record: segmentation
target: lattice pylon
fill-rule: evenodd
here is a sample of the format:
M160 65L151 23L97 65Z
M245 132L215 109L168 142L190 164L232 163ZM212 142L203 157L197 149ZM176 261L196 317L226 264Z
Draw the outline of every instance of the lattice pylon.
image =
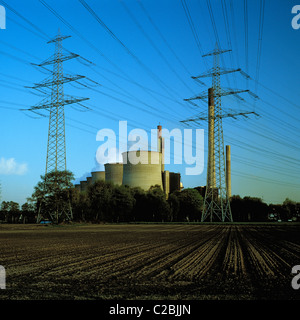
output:
M51 92L51 102L50 106L48 138L46 163L45 178L49 172L67 171L66 160L66 152L65 129L65 118L64 107L65 103L64 94L64 89L63 85L65 80L63 74L63 64L62 45L62 41L67 38L60 35L59 31L56 38L47 43L55 43L55 52L53 62L53 78ZM70 221L73 219L72 208L70 200L68 197L68 203L67 207L57 207L55 212L49 212L51 219L57 222L63 218Z
M55 62L53 66L53 78L51 96L51 103L49 119L48 142L47 147L46 170L46 174L55 171L66 171L66 155L65 132L65 125L64 102L63 79L63 69L61 57L62 57L62 47L61 43L62 39L59 34L55 42L55 48L56 46L55 55Z
M208 121L208 149L207 172L207 181L203 208L201 218L202 222L207 220L212 221L233 221L230 206L230 200L227 188L226 179L225 154L223 133L222 118L235 118L239 116L247 117L251 114L258 116L256 112L251 111L234 113L231 112L223 113L221 103L221 96L233 95L243 100L238 94L243 92L247 92L256 98L259 98L248 90L222 90L220 83L220 75L229 74L235 72L239 72L247 78L250 77L240 69L228 69L220 68L219 55L231 50L220 50L216 44L216 48L211 52L202 56L214 56L213 67L203 74L191 78L197 80L201 85L205 84L198 78L212 77L212 88L208 88L208 93L201 94L184 100L188 101L200 99L208 99L208 117L204 116L199 116L180 121L183 123L203 121Z
M53 173L57 173L57 177L63 172L67 172L66 157L65 122L65 113L64 109L65 105L77 104L84 108L89 109L80 103L83 101L88 100L88 98L78 98L71 96L64 95L64 84L74 81L85 87L88 86L77 81L86 77L79 75L68 75L64 76L63 71L63 62L75 58L81 58L78 54L73 53L69 51L68 55L63 54L62 41L71 36L62 36L59 31L57 36L47 43L55 43L55 54L40 64L33 64L34 66L44 68L51 73L51 77L49 77L40 83L34 85L31 89L35 89L47 96L38 104L29 108L27 110L39 115L44 116L39 111L44 110L49 111L49 123L47 149L45 177L45 187L47 180L48 174ZM72 220L73 218L71 205L69 200L69 206L59 205L60 199L56 199L56 208L55 213L46 213L46 215L50 215L51 219L58 221L58 219L63 217L66 220ZM41 213L41 204L38 214L37 223L43 218L43 213ZM53 188L59 191L59 183L56 177ZM52 72L44 66L54 65ZM48 88L51 92L51 94L46 93ZM94 83L97 82L88 79ZM88 60L84 59L90 63ZM67 181L66 186L69 181Z
M209 124L208 143L210 147L208 156L207 177L207 183L203 209L201 217L202 222L209 218L210 222L216 219L224 222L226 220L232 221L232 217L229 198L228 199L226 184L225 161L222 116L221 96L220 75L220 69L219 56L222 52L217 47L212 54L214 58L212 82L212 88L209 92Z
M53 57L40 64L41 67L52 64L53 66L52 81L36 85L36 88L43 87L47 87L51 89L51 102L47 103L31 108L31 110L48 109L49 111L49 123L47 149L45 177L47 181L47 174L54 172L67 171L66 160L65 122L65 117L64 108L65 104L75 103L86 99L73 99L65 100L64 91L64 82L75 81L80 76L65 78L63 74L63 61L78 57L78 55L72 54L68 56L64 56L62 53L62 41L69 36L61 36L59 31L58 34L54 39L49 41L48 43L55 43L55 52ZM72 221L73 217L71 203L69 197L67 206L59 205L59 200L55 199L55 211L47 213L53 222L57 222L61 219ZM44 217L40 207L37 220L37 223ZM56 185L52 187L56 189Z

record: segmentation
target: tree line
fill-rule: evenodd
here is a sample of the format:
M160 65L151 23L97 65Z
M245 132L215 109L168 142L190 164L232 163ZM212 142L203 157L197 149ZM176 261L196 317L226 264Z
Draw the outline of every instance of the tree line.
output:
M106 222L165 222L196 221L201 215L201 211L203 203L203 198L195 189L186 189L180 192L173 192L167 200L162 189L158 186L153 186L147 192L139 188L131 188L122 185L120 186L110 183L102 181L98 181L86 189L85 193L74 189L72 191L72 203L73 217L75 221Z
M35 223L39 211L43 213L44 217L51 212L59 215L59 211L65 210L67 205L71 205L74 222L88 222L95 223L106 222L110 223L129 222L195 222L200 221L203 207L203 194L196 188L188 188L171 193L167 199L163 190L158 186L153 186L147 191L137 188L116 185L103 181L98 181L91 185L83 192L75 189L71 182L74 178L73 174L68 171L54 173L53 172L41 177L41 181L37 184L32 195L25 204L20 207L18 203L11 201L2 201L0 209L0 222L15 223ZM261 198L249 197L242 198L235 194L231 199L231 208L233 221L240 222L280 220L285 221L299 219L300 204L287 198L281 205L265 204Z

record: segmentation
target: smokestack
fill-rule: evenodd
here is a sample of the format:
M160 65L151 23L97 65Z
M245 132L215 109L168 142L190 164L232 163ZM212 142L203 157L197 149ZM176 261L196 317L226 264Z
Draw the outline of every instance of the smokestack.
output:
M215 188L216 186L215 160L215 152L214 125L215 114L214 109L214 92L213 88L209 88L208 91L208 168L207 183L207 187L210 188Z
M165 159L164 156L164 138L162 136L162 126L160 125L158 125L157 128L158 147L158 152L162 153L162 158L161 156L162 161L161 166L162 172L164 172L164 163Z
M229 200L231 197L231 156L230 145L226 145L226 182L227 196Z
M158 140L162 135L162 126L160 125L157 126L157 130Z

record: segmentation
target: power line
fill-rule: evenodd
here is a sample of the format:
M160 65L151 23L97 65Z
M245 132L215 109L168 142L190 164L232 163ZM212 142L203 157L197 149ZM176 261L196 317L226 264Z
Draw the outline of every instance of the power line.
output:
M161 38L164 43L172 53L176 59L189 76L190 74L190 73L185 65L182 61L178 56L169 43L160 30L154 22L153 20L143 5L141 0L137 0L137 1L145 15L146 15L149 21L156 31Z
M247 0L244 0L244 22L245 40L244 44L245 46L245 67L247 75L249 73L248 58L248 39L248 5Z
M43 31L29 20L22 15L5 2L6 1L0 0L0 4L1 2L5 7L6 8L10 10L14 13L24 21L28 24L35 30L46 40L50 39L49 38L49 36Z
M191 30L195 41L198 49L200 53L201 57L201 58L205 65L207 70L208 70L208 68L207 63L205 59L203 60L202 57L204 54L201 43L198 36L196 29L191 16L188 6L185 0L181 0L181 3L183 8Z
M79 0L79 1L93 17L104 29L106 31L107 31L110 36L119 43L124 50L140 65L142 69L144 69L153 80L158 84L164 88L164 90L168 91L171 96L170 92L171 90L168 85L165 84L158 76L153 73L151 69L146 66L126 45L115 35L113 31L108 28L108 27L102 20L95 12L86 2L85 0ZM121 2L126 9L126 6L121 0Z
M165 63L168 67L175 75L180 82L189 90L191 91L190 85L189 87L182 78L173 67L165 57L164 55L156 44L152 41L151 37L150 37L142 26L134 16L125 3L126 2L121 1L122 4L128 14L132 20L141 32L151 45ZM169 88L174 94L174 90L168 87ZM177 94L176 91L175 94Z
M284 118L285 117L280 118L275 116L275 114L272 114L272 110L271 112L267 112L270 108L265 108L261 111L264 112L265 112L266 115L268 115L274 119L274 126L278 124L278 125L280 124L283 129L285 125L286 127L286 131L291 130L292 127L290 125L288 128L288 122L283 120ZM282 96L277 94L277 92L273 91L276 94L282 98L286 101L292 104L293 104L294 107L299 108L296 104ZM275 109L282 112L284 116L288 116L288 112L284 110L287 110L283 108L279 109ZM297 121L297 119L298 118L294 117L293 121ZM41 35L42 38L43 36L39 32L35 33ZM263 128L261 128L261 132L265 133L264 132ZM259 86L260 85L258 81L256 82ZM104 87L105 88L109 90L110 90L110 88ZM226 15L224 18L225 22L226 20ZM124 95L124 97L128 98L129 97ZM265 104L265 101L262 101L263 104ZM260 59L260 57L258 57L258 62ZM259 63L257 63L257 66L259 66ZM150 90L152 90L153 89L147 88ZM263 29L261 26L261 30ZM167 98L169 99L171 98L169 97ZM234 15L232 14L231 14L232 16ZM231 22L234 23L234 21ZM23 63L25 61L24 59ZM139 103L141 101L140 99ZM271 104L268 105L271 106ZM106 114L109 115L109 114L110 113ZM289 118L292 119L292 117ZM259 128L259 126L256 127ZM262 44L261 42L260 44ZM262 86L264 86L263 84ZM153 92L155 91L151 91ZM168 97L164 97L166 98ZM275 121L276 119L276 123ZM295 128L297 128L296 126ZM225 2L224 3L225 5ZM226 22L225 23L226 25ZM259 68L258 69L259 71Z
M94 50L99 54L108 62L116 68L120 73L121 74L123 74L126 80L140 87L144 90L152 97L167 107L164 103L160 101L152 94L151 90L147 89L146 87L142 86L134 80L108 58L96 47L80 33L55 10L51 7L43 0L39 0L45 7L61 21L73 32L85 42ZM95 13L96 16L94 16L97 21L101 24L100 19ZM109 28L105 29L110 33ZM103 25L104 29L105 28L107 27ZM88 8L89 6L85 3ZM95 66L99 68L101 67L97 66ZM177 101L177 103L181 103L179 102ZM98 17L99 21L97 19Z
M230 20L232 24L233 36L235 44L236 57L237 61L237 66L240 66L239 57L240 57L238 48L238 46L239 48L236 34L236 30L235 19L234 9L233 0L230 0L229 6L230 8L231 18Z
M248 179L253 179L256 181L264 182L267 183L275 185L286 186L296 188L300 188L300 185L298 184L293 183L283 182L279 180L267 178L259 176L248 174L243 173L245 172L235 171L234 175L235 174Z
M219 49L221 50L222 47L220 41L216 24L213 11L210 0L206 0L207 5L211 22L212 24L213 29L216 40L216 43ZM223 56L221 54L222 65L223 63L224 68L226 67L225 64ZM227 74L225 76L227 81L230 87L230 81Z
M256 73L255 84L255 91L257 94L257 88L259 77L260 64L261 58L262 46L263 34L264 18L265 0L260 0L260 5L259 24L258 40L257 57Z
M225 29L227 40L228 47L231 51L229 53L231 65L234 65L233 59L232 46L230 29L229 24L229 20L227 10L226 0L221 0L222 8L222 12L224 20ZM235 87L237 87L237 82L236 75L235 72L233 76L234 78Z
M21 86L19 87L23 87L18 84L16 84L17 87L14 87L7 85L9 82L7 81L5 81L6 84L3 84L2 87L6 87L7 88L25 92L27 93L29 92L18 87ZM31 64L27 61L22 59L20 59L17 57L3 52L3 53L11 58L24 63L29 64ZM131 106L139 109L148 113L149 113L147 110L144 110L132 104L126 102L126 101L119 99L120 102L124 103ZM159 113L160 113L160 110L154 107L153 107L146 103L138 99L138 101L142 103L146 106L151 108ZM99 91L94 89L93 90L102 94L102 95L106 95L113 99L118 100L118 98L116 98L112 96ZM162 117L165 118L167 120L169 120L173 118L173 115L169 114L167 114L168 116L168 118ZM12 77L12 78L24 81L23 79L17 78L13 76L6 75L4 76ZM152 113L149 114L151 114L156 116L156 114ZM11 84L15 85L15 83L12 83L11 81ZM18 50L18 48L14 48L17 50ZM85 87L89 87L87 86L85 85Z
M73 32L82 40L86 43L102 57L113 66L118 70L123 73L123 71L107 57L96 47L88 40L76 29L69 23L51 7L43 0L38 0L53 14L66 26Z

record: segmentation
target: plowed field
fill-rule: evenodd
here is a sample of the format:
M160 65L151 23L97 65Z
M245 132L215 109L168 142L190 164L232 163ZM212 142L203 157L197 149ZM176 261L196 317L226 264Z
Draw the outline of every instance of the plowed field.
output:
M300 290L294 290L291 286L292 275L291 270L293 266L300 264L300 225L261 224L253 225L232 224L178 225L88 225L50 226L24 225L0 225L0 264L6 268L6 290L0 290L0 299L144 299L243 299L300 299Z

